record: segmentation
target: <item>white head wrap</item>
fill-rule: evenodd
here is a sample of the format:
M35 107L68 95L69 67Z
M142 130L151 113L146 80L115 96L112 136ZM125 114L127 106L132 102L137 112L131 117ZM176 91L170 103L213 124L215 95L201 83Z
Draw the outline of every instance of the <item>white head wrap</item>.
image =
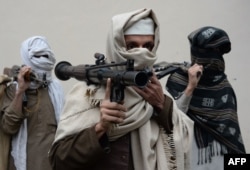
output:
M21 46L21 58L23 62L24 65L27 65L31 67L38 77L38 79L42 80L43 79L43 75L46 74L46 80L51 82L52 78L52 70L56 61L54 57L54 55L45 37L39 36L34 36L24 41ZM30 88L37 88L42 84L36 84L38 83L31 82L31 84ZM47 56L45 57L34 57L36 56Z
M134 65L136 70L140 70L146 67L152 67L157 59L156 53L159 43L159 24L154 12L150 9L141 9L134 11L117 15L112 18L111 28L109 34L107 44L107 50L106 54L108 60L117 63L123 62L129 59L134 59ZM154 46L151 52L144 48L136 48L129 50L126 49L126 45L124 35L132 32L138 34L138 31L141 31L140 36L144 31L145 35L146 35L152 31L154 36ZM118 69L123 69L125 68L118 67ZM149 18L146 21L145 18ZM147 29L144 27L148 27Z
M141 19L135 23L125 30L124 35L154 35L154 23L152 19L148 17L146 18Z
M39 36L34 36L29 38L22 43L21 48L21 57L24 65L30 66L33 72L35 72L39 79L43 80L43 75L46 74L46 80L48 83L48 89L51 100L54 107L56 120L58 122L63 105L64 99L63 89L58 80L52 78L52 70L56 61L53 53L45 37ZM17 135L13 137L12 142L12 149L11 153L14 159L15 167L16 165L17 170L26 170L26 155L27 133L27 120L25 119ZM35 82L31 82L30 88L34 89L38 88L42 85ZM34 57L36 56L41 56L39 57ZM45 57L40 57L42 56L47 56Z

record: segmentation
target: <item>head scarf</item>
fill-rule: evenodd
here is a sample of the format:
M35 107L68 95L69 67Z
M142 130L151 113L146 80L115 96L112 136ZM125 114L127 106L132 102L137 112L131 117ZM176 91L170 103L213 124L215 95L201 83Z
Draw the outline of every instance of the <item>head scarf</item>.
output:
M24 65L30 66L32 70L36 75L38 79L43 80L46 74L46 80L48 84L48 89L51 100L54 107L56 120L58 121L63 106L64 100L63 88L57 80L52 78L52 70L56 61L53 53L48 43L46 38L41 36L34 36L29 38L22 43L20 53L21 51L21 57ZM12 149L11 153L14 159L14 163L18 170L26 170L26 155L27 133L27 120L25 119L17 135L13 137L12 144ZM39 88L43 85L38 82L31 82L29 89L35 89Z
M123 62L129 59L133 59L134 61L135 70L141 70L145 68L146 67L152 67L155 62L157 59L156 52L158 48L159 44L159 24L157 19L153 11L151 10L145 9L141 9L143 10L139 10L123 14L117 15L112 18L111 27L108 38L106 51L107 59L109 62L113 62L118 63ZM136 48L129 50L126 49L126 45L124 37L124 31L131 27L132 25L137 24L139 20L147 18L148 17L150 17L154 22L154 48L150 51L144 48ZM117 68L119 69L123 69L124 71L124 68L120 67Z
M218 83L224 79L225 77L224 73L225 69L225 65L224 61L223 54L230 52L231 48L231 43L229 38L227 34L224 30L214 27L208 26L197 29L188 35L188 39L190 43L191 56L191 60L192 64L196 63L201 64L204 66L203 76L201 78L200 83L205 84L214 84Z
M204 65L205 69L201 79L193 94L187 114L195 123L195 137L199 150L199 163L206 163L211 161L211 157L216 154L235 153L245 153L245 150L241 135L237 114L237 100L233 89L224 72L225 66L222 55L229 52L231 48L231 44L228 36L225 31L218 28L212 27L203 27L192 32L188 37L191 48L191 58L192 62ZM178 71L169 76L166 86L169 92L175 97L176 97L184 91L188 83L188 74L179 69ZM217 141L221 144L220 150L214 147L214 142Z
M231 48L231 43L228 34L223 30L222 29L210 26L205 26L207 27L202 27L192 32L188 35L188 39L192 48L202 49L206 50L218 48L219 52L222 54L230 52Z
M40 36L36 36L26 40L22 43L21 50L21 58L23 62L23 64L31 67L38 79L43 80L43 76L46 75L46 81L51 81L52 79L52 70L56 61L56 60L52 51L45 37ZM36 89L37 88L41 86L42 85L36 82L31 82L31 84L30 88Z

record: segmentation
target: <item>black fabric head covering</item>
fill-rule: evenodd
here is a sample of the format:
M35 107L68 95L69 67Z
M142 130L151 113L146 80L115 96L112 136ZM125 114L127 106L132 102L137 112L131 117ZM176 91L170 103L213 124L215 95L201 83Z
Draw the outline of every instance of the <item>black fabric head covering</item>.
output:
M198 29L194 31L188 35L188 39L192 48L194 48L204 50L213 50L217 49L219 53L223 55L225 53L227 53L231 51L231 43L227 34L224 30L210 26L206 26Z
M188 39L190 43L191 49L191 59L192 65L195 63L203 65L204 68L203 75L200 80L201 85L202 84L210 84L214 85L214 83L218 83L222 80L224 79L225 75L224 73L225 69L225 64L223 56L223 54L227 53L231 51L231 43L229 37L225 31L221 29L215 27L209 26L205 26L207 27L202 27L192 32L188 35Z

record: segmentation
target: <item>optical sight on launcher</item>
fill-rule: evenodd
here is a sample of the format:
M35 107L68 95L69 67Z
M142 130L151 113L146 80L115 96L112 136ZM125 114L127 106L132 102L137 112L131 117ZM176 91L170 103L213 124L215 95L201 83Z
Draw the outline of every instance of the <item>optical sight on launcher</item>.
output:
M152 75L152 71L147 68L143 70L139 71L134 71L134 60L129 59L125 62L117 63L105 63L105 56L97 52L95 55L96 60L95 65L84 64L73 66L67 61L62 61L57 64L55 68L55 75L61 80L67 80L72 77L80 81L85 81L88 85L93 84L105 84L108 78L111 78L112 85L111 92L110 100L119 103L123 101L124 97L124 91L126 86L136 86L140 88L144 88L147 84L149 79ZM126 66L126 70L112 70L111 68L118 66Z

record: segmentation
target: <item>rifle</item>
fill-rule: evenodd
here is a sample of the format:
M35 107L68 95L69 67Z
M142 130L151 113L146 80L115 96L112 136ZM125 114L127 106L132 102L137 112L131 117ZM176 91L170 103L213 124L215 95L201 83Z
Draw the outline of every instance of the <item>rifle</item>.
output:
M160 73L156 74L157 78L160 79L163 77L169 75L167 74L171 74L175 72L179 69L180 69L185 72L188 72L188 69L192 66L191 63L185 61L181 63L179 62L174 62L170 63L163 61L164 62L160 62L153 65L154 71L156 72L160 72ZM210 64L208 64L203 66L203 71L207 69L212 65ZM202 72L197 72L197 77L200 77L202 74Z
M160 73L156 74L157 78L160 79L167 75L175 72L179 69L184 70L182 71L187 72L188 68L192 65L189 63L184 61L183 63L175 62L170 63L166 62L162 61L164 62L160 62L153 65L154 70L155 72L159 72Z
M149 79L152 75L152 73L149 69L145 68L144 70L138 71L134 71L134 60L128 59L127 61L119 63L105 63L105 55L97 53L95 55L96 61L94 65L84 64L73 66L67 61L62 61L57 64L55 68L55 75L61 80L67 80L72 77L80 81L86 81L87 85L94 84L105 84L108 78L111 78L112 85L110 99L111 101L121 103L124 98L124 91L126 86L136 86L140 88L144 88L148 83ZM126 70L112 70L111 68L118 66L126 66Z
M37 82L43 85L41 86L44 88L46 88L48 85L48 81L46 79L46 74L43 74L43 80L41 80L39 79L37 74L32 70L29 72L27 72L24 76L24 78L26 81L30 81ZM10 68L6 67L4 69L4 74L8 76L11 81L17 81L17 77L20 70L24 65L20 66L16 65L14 65Z

